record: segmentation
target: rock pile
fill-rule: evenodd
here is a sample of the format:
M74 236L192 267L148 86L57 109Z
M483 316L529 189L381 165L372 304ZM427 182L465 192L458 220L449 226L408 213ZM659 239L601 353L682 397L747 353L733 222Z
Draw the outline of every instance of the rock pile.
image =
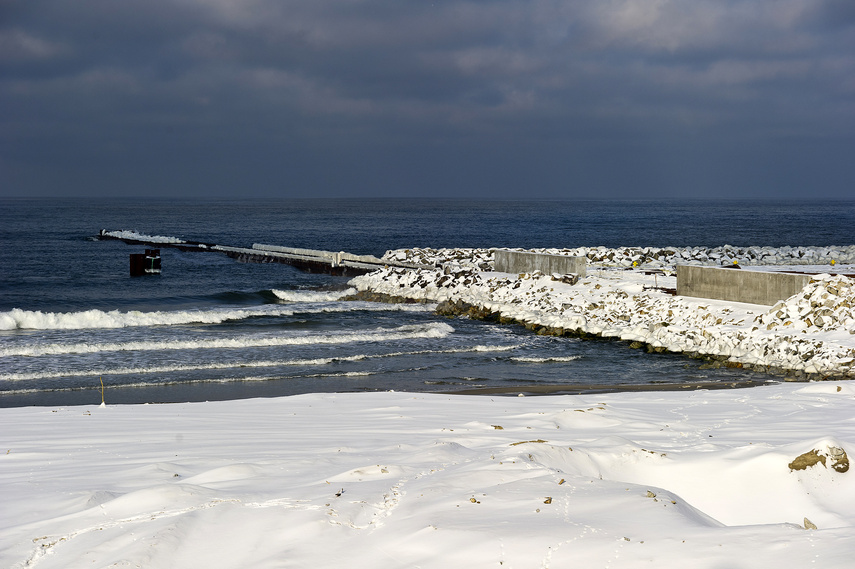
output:
M388 251L381 257L386 260L412 263L427 266L440 266L448 264L474 268L484 271L492 270L494 257L492 249L450 248L435 249L429 248L413 248Z
M685 247L681 248L631 247L611 249L605 247L566 249L558 254L585 255L591 263L615 266L632 266L634 262L639 266L663 267L678 264L711 265L731 265L735 263L742 265L802 265L829 264L833 260L837 263L855 263L855 246L839 247L739 247L726 245L719 247Z
M802 292L771 308L668 295L652 287L654 277L639 271L605 270L587 276L574 285L563 283L560 275L527 274L511 276L480 271L456 262L441 268L417 270L390 268L353 279L350 284L358 289L395 296L437 302L446 301L449 312L502 322L517 322L540 334L587 336L592 335L622 339L652 351L671 351L712 358L714 366L747 367L763 372L780 373L815 379L844 377L855 378L855 320L853 316L853 283L845 277L821 277L813 280ZM665 286L673 286L673 277L659 276Z
M768 312L755 318L755 322L769 330L788 329L792 330L821 329L844 329L855 336L855 281L845 277L832 277L826 276L814 279L799 293L777 304Z
M847 453L842 447L831 444L826 444L822 449L813 449L795 458L788 466L791 471L805 470L818 464L834 470L839 473L847 473L850 467L850 463Z
M813 247L739 247L725 245L720 247L621 247L617 248L595 247L532 249L525 251L558 255L585 256L592 265L610 267L672 268L677 264L704 265L731 265L735 263L742 265L830 265L833 260L837 264L855 264L855 246ZM403 250L387 251L383 258L432 266L438 266L449 263L488 270L493 266L493 254L491 249L469 249L463 248L447 249L414 248Z

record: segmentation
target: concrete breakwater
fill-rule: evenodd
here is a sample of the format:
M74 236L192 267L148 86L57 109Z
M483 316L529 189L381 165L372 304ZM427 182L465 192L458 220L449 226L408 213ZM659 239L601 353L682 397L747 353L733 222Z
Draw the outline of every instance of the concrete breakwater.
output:
M516 275L486 273L455 263L455 268L410 270L390 268L353 279L350 283L359 290L442 303L445 311L504 322L517 322L538 333L577 336L597 336L624 340L652 351L671 351L709 359L719 365L741 367L803 379L855 378L855 288L849 278L828 276L813 278L799 293L773 307L667 295L654 288L654 277L641 271L604 271L589 275L573 286L539 273ZM659 284L672 287L674 277L659 276Z
M330 251L260 244L253 244L250 248L184 240L175 237L153 236L131 231L110 231L102 229L97 236L101 240L118 240L129 244L154 245L186 251L222 253L241 262L256 263L278 263L292 265L304 271L349 276L367 273L386 266L417 268L422 265L401 261L382 259L369 255L357 255L341 251L336 252Z

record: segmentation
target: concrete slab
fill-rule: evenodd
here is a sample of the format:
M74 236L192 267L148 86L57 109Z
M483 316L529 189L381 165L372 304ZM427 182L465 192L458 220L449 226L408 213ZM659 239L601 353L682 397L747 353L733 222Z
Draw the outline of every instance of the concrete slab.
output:
M565 274L572 273L578 275L580 278L586 276L587 257L574 257L562 255L555 255L514 251L495 249L494 254L494 269L499 272L514 273L530 273L538 270L545 274Z

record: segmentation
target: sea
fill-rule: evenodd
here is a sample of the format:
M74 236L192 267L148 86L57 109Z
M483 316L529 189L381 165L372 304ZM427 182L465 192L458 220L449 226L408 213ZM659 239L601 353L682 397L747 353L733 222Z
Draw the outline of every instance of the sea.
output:
M351 290L346 277L306 273L287 265L242 263L221 254L161 248L162 272L158 275L130 277L129 255L143 252L144 246L97 239L100 230L131 230L144 234L244 247L259 243L377 255L398 248L638 246L810 246L849 245L855 242L855 201L511 201L422 199L176 200L142 199L0 199L0 407L181 402L283 396L313 392L450 391L556 385L572 388L705 382L735 383L778 380L750 370L700 368L703 362L675 354L649 354L616 340L541 337L519 327L436 315L433 305L372 303L344 299Z

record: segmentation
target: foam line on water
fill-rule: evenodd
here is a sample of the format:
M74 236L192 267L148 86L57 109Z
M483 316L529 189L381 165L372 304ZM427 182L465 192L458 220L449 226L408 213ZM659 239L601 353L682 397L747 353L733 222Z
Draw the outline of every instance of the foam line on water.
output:
M158 382L138 382L126 384L105 385L105 390L131 388L165 387L178 385L199 384L223 384L243 382L264 382L268 381L327 378L346 378L351 377L358 378L376 375L374 371L350 371L346 372L320 373L283 377L275 375L234 377L181 380L170 380ZM18 395L36 393L52 393L101 389L99 384L91 386L77 386L45 388L27 388L2 391L2 395Z
M512 361L524 363L555 363L568 362L580 359L581 356L576 355L574 356L550 357L531 357L519 356L508 358Z
M454 332L454 328L444 323L431 323L424 325L407 325L389 329L376 329L372 331L345 332L329 335L312 334L281 336L248 336L198 340L143 341L111 343L38 344L25 346L17 346L0 349L0 357L21 356L32 356L130 351L220 349L283 346L294 345L341 344L360 342L379 342L397 340L423 338L443 338Z
M454 354L478 352L497 352L513 350L521 346L492 346L480 345L467 348L436 350L422 350L395 352L379 354L359 354L351 356L307 359L225 362L193 365L109 368L80 370L62 370L50 372L30 373L16 373L0 374L0 381L23 381L39 379L50 379L87 376L111 376L137 374L167 373L209 370L222 370L242 368L257 368L287 366L320 366L338 362L354 362L375 359L437 354Z
M328 365L335 362L351 362L363 360L373 356L358 355L354 356L288 360L247 362L248 361L234 362L210 363L195 365L183 365L115 368L80 370L66 370L44 373L0 374L0 381L17 381L39 379L52 379L66 377L89 376L95 375L102 376L112 376L134 374L158 374L178 372L210 370L223 370L241 368L257 368L287 366L317 366Z

